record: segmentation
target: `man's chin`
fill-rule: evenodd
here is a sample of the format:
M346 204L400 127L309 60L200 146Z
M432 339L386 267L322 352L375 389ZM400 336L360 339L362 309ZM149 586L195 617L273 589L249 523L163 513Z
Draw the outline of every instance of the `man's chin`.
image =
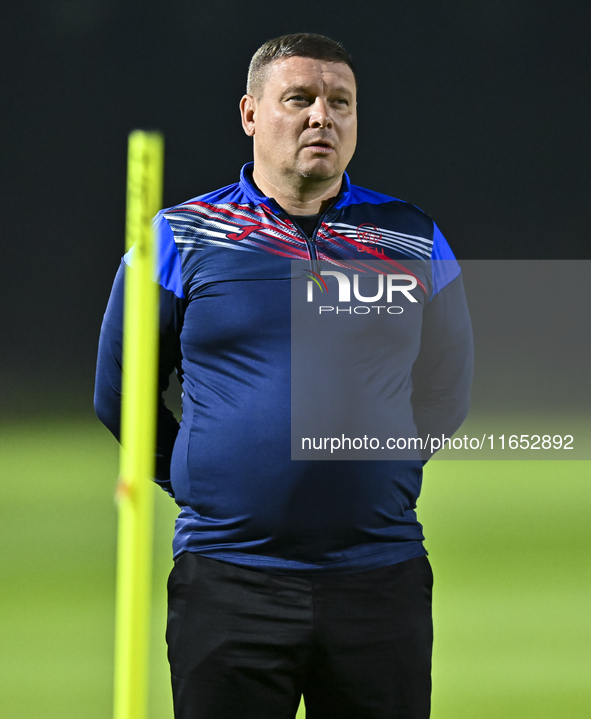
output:
M301 177L311 181L315 181L320 182L330 180L335 178L340 174L332 165L326 162L321 161L313 164L307 164L298 168L298 173Z

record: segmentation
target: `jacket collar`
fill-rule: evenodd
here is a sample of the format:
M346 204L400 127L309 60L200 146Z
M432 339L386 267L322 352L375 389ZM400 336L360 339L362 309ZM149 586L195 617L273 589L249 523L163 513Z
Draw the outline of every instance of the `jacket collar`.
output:
M258 205L263 204L273 208L279 207L275 200L263 195L254 184L252 177L254 162L248 162L241 168L239 185L244 193L250 201ZM350 180L346 172L344 172L341 188L331 207L333 209L342 207L348 204L351 188Z

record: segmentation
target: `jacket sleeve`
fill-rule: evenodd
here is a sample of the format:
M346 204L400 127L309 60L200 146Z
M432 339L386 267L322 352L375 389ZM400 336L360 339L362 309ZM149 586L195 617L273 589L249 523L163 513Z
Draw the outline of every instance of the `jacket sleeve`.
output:
M179 425L171 410L166 407L162 396L169 384L169 377L175 369L181 374L180 332L182 325L183 301L171 291L160 286L160 327L159 350L157 440L155 481L173 497L170 479L170 465L173 448ZM97 416L119 441L120 438L121 378L125 263L123 260L116 276L102 324L99 343L95 386L94 405Z
M441 235L439 243L444 242L447 249L443 257L436 255L433 261L433 296L424 309L420 351L412 371L413 392L411 397L414 418L419 438L450 437L460 428L468 413L474 361L472 327L459 266ZM430 445L423 453L423 459L427 460L433 453Z

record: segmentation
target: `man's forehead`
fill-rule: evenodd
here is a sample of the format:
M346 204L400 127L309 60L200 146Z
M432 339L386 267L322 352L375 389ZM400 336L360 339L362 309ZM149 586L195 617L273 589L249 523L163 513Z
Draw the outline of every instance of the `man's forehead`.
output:
M345 63L320 60L314 58L290 57L271 62L268 67L267 81L271 83L282 90L292 87L303 87L320 83L324 83L354 92L355 88L355 79L352 71Z

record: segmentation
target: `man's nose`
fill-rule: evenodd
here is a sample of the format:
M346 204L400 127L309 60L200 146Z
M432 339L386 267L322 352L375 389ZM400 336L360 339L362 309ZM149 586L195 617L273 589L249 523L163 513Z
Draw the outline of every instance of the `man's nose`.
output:
M333 123L330 113L329 107L325 100L319 97L318 96L311 107L310 120L310 126L317 128L331 128Z

